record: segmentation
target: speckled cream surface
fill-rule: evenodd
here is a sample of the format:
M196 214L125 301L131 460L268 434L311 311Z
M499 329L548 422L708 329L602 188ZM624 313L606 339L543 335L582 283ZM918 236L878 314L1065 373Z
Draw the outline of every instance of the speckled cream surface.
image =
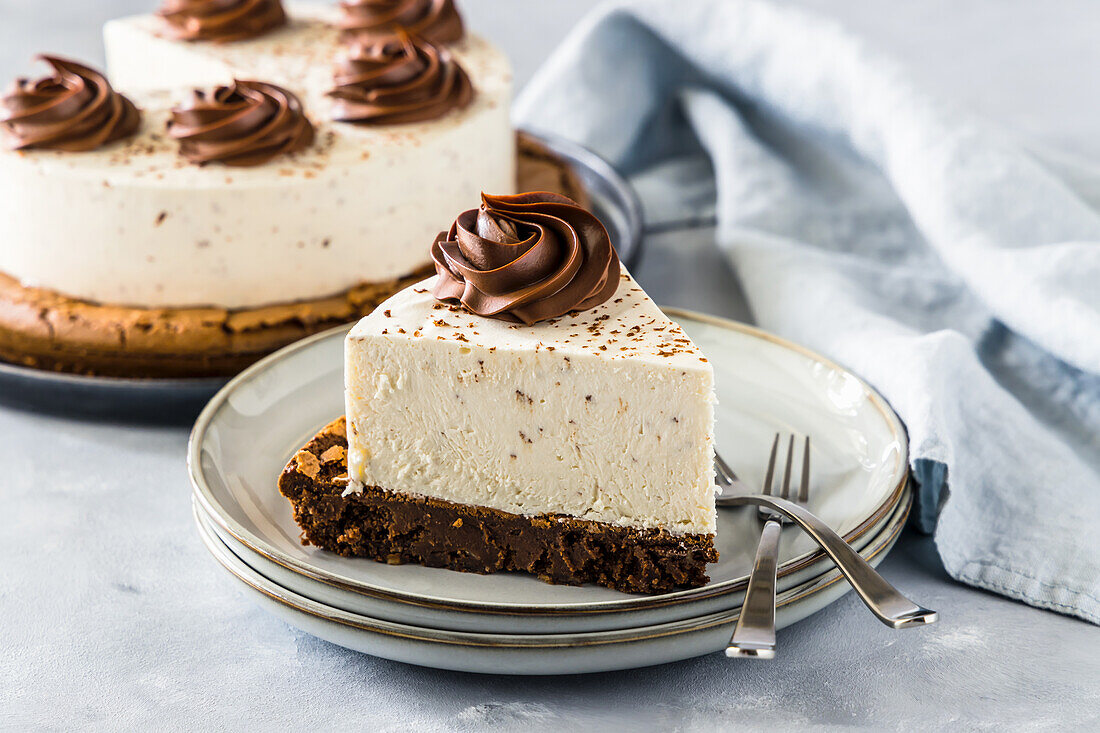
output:
M482 191L511 192L515 185L515 143L509 120L511 77L508 61L489 42L470 36L452 49L470 75L477 93L470 107L428 122L386 127L363 127L327 121L332 62L341 49L328 22L332 7L291 6L291 26L257 40L233 44L181 43L158 37L156 18L144 16L108 22L105 34L112 82L132 97L145 113L138 136L90 153L0 151L0 269L27 285L54 289L72 297L124 305L249 307L323 297L360 283L385 281L405 275L426 264L431 240ZM193 88L227 82L235 76L277 83L298 94L318 132L310 150L250 168L189 164L178 155L178 144L164 133L169 109Z
M530 326L476 316L457 306L440 303L429 293L433 279L402 291L357 324L346 340L346 408L349 421L349 475L353 482L526 515L554 513L636 528L663 528L675 533L712 534L715 528L713 469L713 370L679 326L667 319L630 276L623 273L618 291L607 304Z

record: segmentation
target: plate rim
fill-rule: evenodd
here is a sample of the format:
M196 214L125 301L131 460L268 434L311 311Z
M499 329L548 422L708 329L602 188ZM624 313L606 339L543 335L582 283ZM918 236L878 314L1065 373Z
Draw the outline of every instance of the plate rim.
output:
M256 537L220 509L202 472L201 453L208 429L216 414L238 387L273 364L310 347L316 342L347 332L354 324L346 324L312 335L269 355L234 377L216 393L197 418L188 440L187 467L194 494L217 524L245 546L289 570L332 585L384 600L437 609L508 615L563 615L618 612L655 608L709 598L744 589L748 576L701 587L650 596L570 604L541 605L449 600L355 583L297 561ZM709 323L786 348L854 378L886 422L901 448L896 458L897 482L880 505L852 530L843 536L847 543L863 535L898 504L909 478L909 449L907 432L903 423L882 395L854 372L812 350L754 326L685 309L668 307L661 310L672 319L687 318ZM827 558L821 549L796 556L779 567L779 573L784 576Z
M459 631L407 624L375 618L327 605L280 585L249 566L214 534L203 526L199 514L202 510L193 496L192 515L202 542L218 564L237 579L272 600L299 612L352 629L426 643L464 647L510 649L560 649L640 642L658 638L694 633L730 623L738 618L741 606L700 616L635 627L597 631L530 634ZM845 579L839 569L833 566L822 573L778 594L775 608L780 609L814 595ZM864 559L870 561L889 554L907 523L912 506L912 493L903 490L904 509L900 518L881 533L873 547L860 552ZM234 569L231 565L244 565L247 570ZM258 581L244 575L257 576Z

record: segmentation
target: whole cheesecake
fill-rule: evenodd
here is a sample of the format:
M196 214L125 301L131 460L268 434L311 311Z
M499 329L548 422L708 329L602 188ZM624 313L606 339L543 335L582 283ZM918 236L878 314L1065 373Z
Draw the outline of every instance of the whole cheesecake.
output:
M630 592L656 592L705 584L707 564L716 560L713 461L713 368L680 327L668 319L619 264L598 219L563 197L542 193L486 198L480 209L465 212L433 247L437 275L390 298L352 329L345 344L346 419L331 425L293 458L280 479L281 490L291 501L305 541L340 554L478 572L521 570L555 583L595 583Z
M464 32L452 5L443 44L399 33L357 36L345 9L335 6L281 5L275 1L256 4L255 24L222 29L209 17L168 10L188 3L167 2L161 13L109 22L104 33L111 87L140 110L140 121L130 135L82 151L33 145L0 151L0 358L50 368L116 375L183 376L230 373L265 353L312 331L360 316L390 294L425 275L429 264L423 245L444 218L483 189L511 191L516 185L516 142L509 120L511 73L507 59L488 42ZM225 154L219 135L241 93L260 83L282 92L311 128L308 144L286 148L257 162ZM228 99L224 120L210 121L208 108L220 93ZM409 73L398 85L375 89L371 79ZM418 97L405 89L418 84L432 92ZM242 135L250 139L266 130L259 125ZM410 3L432 9L439 2Z

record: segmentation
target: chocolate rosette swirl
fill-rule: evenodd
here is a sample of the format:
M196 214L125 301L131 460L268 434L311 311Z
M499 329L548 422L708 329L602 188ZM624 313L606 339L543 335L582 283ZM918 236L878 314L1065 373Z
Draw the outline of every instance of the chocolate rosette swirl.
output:
M73 61L51 56L38 56L53 68L54 74L35 80L17 79L10 90L0 100L0 124L7 134L10 149L48 149L72 152L89 151L134 134L140 125L141 114L130 100L113 90L104 75L88 67Z
M530 324L601 305L613 295L619 284L620 263L606 229L596 217L569 198L549 192L532 192L508 196L482 195L482 206L461 213L448 232L441 232L430 250L438 277L432 293L439 300L458 303L477 315Z
M164 21L167 35L177 40L229 42L253 38L286 24L287 18L280 0L166 0L158 13Z
M340 3L341 16L337 23L345 39L364 41L375 40L387 36L393 36L398 28L434 43L450 43L460 40L464 34L464 25L452 0L345 0Z
M337 64L334 76L335 88L328 94L335 99L332 117L338 121L366 124L401 124L435 119L454 109L466 107L473 98L473 89L469 77L446 49L402 32L397 37L353 46L348 56Z
M277 156L301 151L313 143L314 128L304 113L301 103L295 95L275 85L261 82L234 80L233 85L216 87L211 93L197 89L187 105L173 109L168 124L168 135L180 141L180 154L188 160L199 165L215 162L238 167L259 165Z

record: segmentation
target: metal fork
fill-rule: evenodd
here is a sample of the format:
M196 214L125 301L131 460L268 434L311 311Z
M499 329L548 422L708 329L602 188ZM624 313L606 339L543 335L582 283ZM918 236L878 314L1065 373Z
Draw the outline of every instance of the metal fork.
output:
M780 537L783 524L788 521L784 516L765 507L757 507L764 524L740 615L726 651L728 657L774 658L776 645L775 616L776 581ZM800 505L808 501L809 482L810 438L805 437L800 485L796 497L791 497L790 489L794 447L793 433L788 442L782 486L778 495L785 500L793 498ZM772 495L780 433L773 440L762 491L766 495ZM737 479L725 461L716 456L718 481L729 488Z
M731 656L753 656L759 658L774 657L774 612L775 564L761 566L761 554L765 547L765 533L777 546L781 523L770 520L779 512L814 539L835 564L867 607L884 624L896 629L909 628L935 623L938 619L938 613L913 603L883 578L870 564L830 527L802 506L807 501L809 478L809 439L807 435L804 451L801 484L796 501L789 501L789 481L792 459L793 435L789 443L782 496L772 495L772 482L779 437L778 433L773 444L766 475L763 494L754 494L741 483L725 461L716 454L715 458L717 482L723 487L723 495L716 498L716 504L723 507L756 505L763 516L768 516L747 590L742 612L727 652ZM764 584L755 592L758 598L762 597L771 603L757 618L765 619L771 635L761 637L765 644L770 640L771 645L747 654L732 649L740 628L749 624L743 617L760 609L755 605L750 608L750 596L754 594L758 577L761 584L770 578L770 594Z

